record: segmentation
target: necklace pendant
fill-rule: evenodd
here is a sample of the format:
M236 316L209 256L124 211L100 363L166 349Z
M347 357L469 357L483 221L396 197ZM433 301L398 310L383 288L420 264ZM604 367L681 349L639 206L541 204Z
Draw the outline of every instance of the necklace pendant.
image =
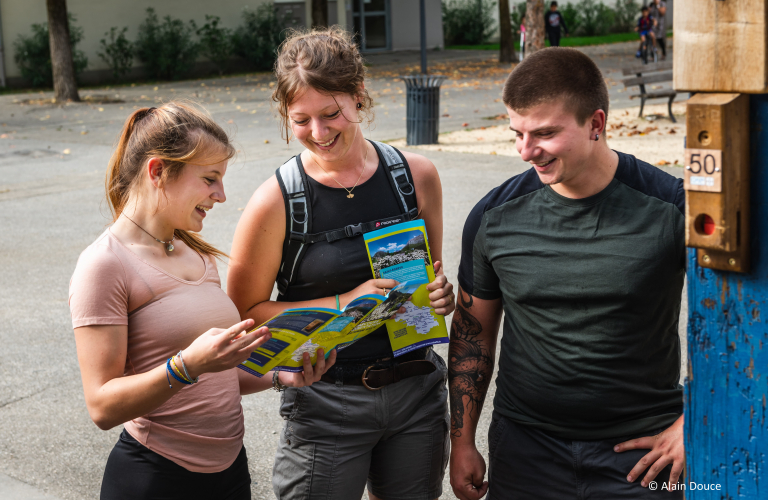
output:
M168 252L172 252L173 251L175 247L170 243L168 243L166 249Z
M354 194L353 193L349 193L347 196L347 198L354 198Z

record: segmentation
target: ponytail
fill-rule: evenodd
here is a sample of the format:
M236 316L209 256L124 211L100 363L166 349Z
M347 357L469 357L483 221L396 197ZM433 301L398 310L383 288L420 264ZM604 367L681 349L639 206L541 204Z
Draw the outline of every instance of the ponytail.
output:
M106 196L114 222L119 218L131 193L142 178L143 167L149 158L162 159L166 166L162 171L161 186L179 176L187 163L215 164L233 158L235 150L225 132L205 110L193 104L181 101L173 101L156 108L142 108L132 113L126 121L114 152L109 162L105 183ZM228 256L208 243L198 234L176 229L174 235L199 253L219 258ZM212 151L220 151L223 147L223 152L212 156Z

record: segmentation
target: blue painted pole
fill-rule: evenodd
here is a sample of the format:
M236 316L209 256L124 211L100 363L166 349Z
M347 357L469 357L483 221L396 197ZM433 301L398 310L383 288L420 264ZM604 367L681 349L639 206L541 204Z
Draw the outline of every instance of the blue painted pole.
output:
M752 270L747 274L723 272L698 267L695 249L688 249L688 351L689 369L685 391L686 499L743 499L768 500L768 422L766 418L768 393L768 95L754 95L750 97L751 216L751 246Z

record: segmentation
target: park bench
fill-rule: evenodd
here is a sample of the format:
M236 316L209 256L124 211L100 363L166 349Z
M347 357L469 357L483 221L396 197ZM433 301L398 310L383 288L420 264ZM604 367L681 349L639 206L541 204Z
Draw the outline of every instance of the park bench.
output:
M672 104L677 94L674 89L664 89L657 91L648 91L645 86L653 83L670 82L673 80L672 61L666 61L662 62L649 64L639 64L628 67L622 69L623 76L634 75L623 80L624 86L626 88L638 86L641 93L632 95L631 94L630 99L639 97L641 101L639 117L642 117L644 106L646 101L652 99L668 98L668 110L671 121L677 123L672 111Z

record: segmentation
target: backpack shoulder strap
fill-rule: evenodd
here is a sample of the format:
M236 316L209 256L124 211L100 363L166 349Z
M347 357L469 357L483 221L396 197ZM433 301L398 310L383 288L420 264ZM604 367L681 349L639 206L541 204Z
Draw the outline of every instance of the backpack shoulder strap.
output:
M305 189L307 185L305 172L299 164L297 157L293 157L276 170L276 177L283 196L286 212L286 231L283 249L283 257L277 278L278 291L282 296L286 291L291 281L297 264L300 260L305 250L305 244L300 239L290 238L293 233L305 234L311 231L311 205L307 200Z
M395 148L387 144L376 141L371 141L384 163L385 169L393 191L402 204L403 209L403 213L408 213L413 211L417 211L417 205L415 189L409 167L402 153Z

